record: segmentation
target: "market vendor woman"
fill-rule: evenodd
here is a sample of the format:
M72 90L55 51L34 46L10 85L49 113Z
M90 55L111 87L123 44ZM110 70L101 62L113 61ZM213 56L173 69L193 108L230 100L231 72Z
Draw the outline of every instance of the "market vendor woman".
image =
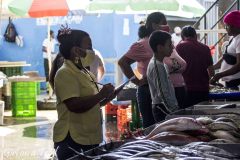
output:
M218 62L214 65L214 69L219 69L220 67L220 72L216 74L212 78L209 83L214 83L220 79L222 78L223 81L225 81L225 86L229 88L236 89L237 89L240 84L240 33L240 11L232 11L224 17L224 21L226 29L227 32L229 36L232 36L229 41L229 43L226 47L225 52Z
M98 86L95 82L96 80L93 74L83 67L85 63L91 63L95 54L91 54L83 50L92 50L92 45L90 37L86 32L79 30L72 30L68 28L62 28L58 33L58 40L60 43L59 50L64 59L64 63L57 72L54 79L54 88L57 99L57 107L58 119L54 127L53 134L54 147L56 151L58 159L67 159L77 154L74 150L79 152L88 150L98 146L102 141L102 127L100 106L114 98L114 87L110 84L104 85L100 91Z

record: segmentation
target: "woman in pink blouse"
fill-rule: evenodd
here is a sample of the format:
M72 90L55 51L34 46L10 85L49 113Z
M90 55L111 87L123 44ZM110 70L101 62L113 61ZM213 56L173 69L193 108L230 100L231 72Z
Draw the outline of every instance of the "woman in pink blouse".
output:
M169 31L169 26L167 25L167 21L165 16L163 13L159 12L154 12L150 14L149 14L147 18L145 26L146 28L144 36L146 37L140 39L140 40L132 44L129 50L122 56L118 62L119 65L122 71L127 78L130 78L135 75L130 65L137 62L137 68L138 72L142 75L142 79L137 79L132 80L133 83L137 85L137 92L136 94L138 106L143 120L143 127L145 128L156 123L155 122L154 116L152 110L152 103L151 96L147 80L146 73L148 64L153 55L153 52L148 42L150 34L154 31L157 30L162 30Z

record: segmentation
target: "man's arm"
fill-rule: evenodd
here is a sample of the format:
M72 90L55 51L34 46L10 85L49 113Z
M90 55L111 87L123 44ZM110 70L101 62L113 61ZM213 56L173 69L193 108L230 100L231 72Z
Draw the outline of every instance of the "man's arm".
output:
M213 66L210 66L207 68L208 72L209 78L213 77L215 75L215 71Z
M47 54L47 47L43 46L42 48L42 52L46 52Z
M105 73L105 68L103 64L102 66L98 66L98 77L97 78L98 82L102 80L103 76Z
M99 64L97 70L98 73L96 79L97 77L98 82L101 81L105 73L105 66L103 58L101 55L102 54L98 51L97 53L94 49L96 56L98 56L99 60Z

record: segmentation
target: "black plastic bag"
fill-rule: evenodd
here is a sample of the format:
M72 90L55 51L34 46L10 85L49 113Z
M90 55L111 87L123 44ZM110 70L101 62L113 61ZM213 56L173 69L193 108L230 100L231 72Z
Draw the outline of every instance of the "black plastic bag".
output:
M18 35L15 27L13 23L12 22L11 18L9 16L9 22L6 29L4 36L5 40L8 42L13 42L13 44L16 40L16 36Z

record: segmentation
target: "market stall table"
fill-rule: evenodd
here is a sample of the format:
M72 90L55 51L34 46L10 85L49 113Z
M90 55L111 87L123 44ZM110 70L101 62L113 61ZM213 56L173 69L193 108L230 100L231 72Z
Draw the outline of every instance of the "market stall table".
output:
M22 68L26 66L31 66L31 64L27 64L26 61L18 61L14 62L4 61L0 61L0 71L1 71L5 74L10 77L11 76L21 75L23 74L23 70Z

